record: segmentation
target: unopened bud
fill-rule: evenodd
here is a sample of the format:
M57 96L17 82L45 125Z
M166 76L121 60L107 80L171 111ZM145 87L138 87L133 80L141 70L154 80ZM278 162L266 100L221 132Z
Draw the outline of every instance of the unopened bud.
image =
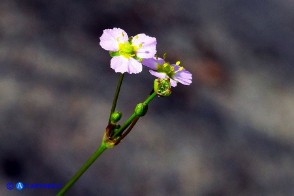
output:
M115 124L121 119L122 115L122 114L123 113L116 111L112 113L111 116L111 124Z
M147 113L148 107L149 106L142 103L140 103L136 105L135 110L136 115L141 117L142 116L143 116Z

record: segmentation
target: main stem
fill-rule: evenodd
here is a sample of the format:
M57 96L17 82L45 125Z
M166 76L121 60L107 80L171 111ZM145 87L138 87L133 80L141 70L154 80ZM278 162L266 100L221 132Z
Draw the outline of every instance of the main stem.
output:
M95 161L107 148L105 144L102 141L102 144L100 146L91 156L77 172L68 182L57 194L57 196L61 196L65 194L74 184L83 174Z

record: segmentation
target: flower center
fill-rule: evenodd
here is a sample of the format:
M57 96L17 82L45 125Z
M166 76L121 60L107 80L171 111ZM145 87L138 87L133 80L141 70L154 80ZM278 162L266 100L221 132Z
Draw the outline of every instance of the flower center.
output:
M157 71L159 72L163 72L167 74L171 79L174 74L175 74L174 67L172 66L167 62L166 62L162 65L159 64L158 67Z
M120 43L119 46L119 54L127 58L129 58L135 56L135 54L134 47L130 44L132 43L126 42L124 43Z

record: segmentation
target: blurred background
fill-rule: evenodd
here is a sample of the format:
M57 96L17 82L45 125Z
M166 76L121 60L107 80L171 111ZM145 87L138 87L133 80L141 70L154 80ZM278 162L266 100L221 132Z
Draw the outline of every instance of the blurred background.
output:
M167 58L171 63L179 60L193 75L193 82L191 86L178 85L169 98L156 98L150 105L148 114L138 122L135 128L119 146L105 152L71 189L68 195L188 195L212 196L233 195L294 195L294 189L294 33L294 2L290 0L249 0L245 1L223 0L213 1L199 0L151 0L147 1L139 0L122 1L66 0L0 0L0 195L53 195L57 193L57 189L43 189L7 190L6 182L65 184L100 144L108 118L118 77L110 67L110 56L99 45L99 38L105 28L121 27L131 36L142 32L157 38L158 55L168 54ZM145 67L142 74L126 76L123 83L117 109L124 113L123 121L131 114L136 103L144 100L149 93L154 79Z

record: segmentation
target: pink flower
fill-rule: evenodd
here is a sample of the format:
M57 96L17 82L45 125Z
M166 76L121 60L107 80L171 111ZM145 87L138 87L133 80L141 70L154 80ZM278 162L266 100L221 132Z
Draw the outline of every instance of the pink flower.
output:
M161 58L151 58L147 59L143 59L142 64L150 68L149 72L153 75L159 78L170 78L170 80L171 86L175 87L177 86L177 82L179 82L185 85L190 85L192 82L192 74L184 68L178 65L181 63L177 62L176 64L171 64L167 62L165 62L165 60Z
M115 28L111 29L105 29L100 39L100 44L103 49L110 51L110 55L114 58L111 59L111 68L118 72L123 73L127 72L130 74L134 73L138 73L142 71L142 59L147 58L152 58L156 53L156 38L148 36L144 34L139 34L133 37L128 37L127 33L123 30L119 28Z

